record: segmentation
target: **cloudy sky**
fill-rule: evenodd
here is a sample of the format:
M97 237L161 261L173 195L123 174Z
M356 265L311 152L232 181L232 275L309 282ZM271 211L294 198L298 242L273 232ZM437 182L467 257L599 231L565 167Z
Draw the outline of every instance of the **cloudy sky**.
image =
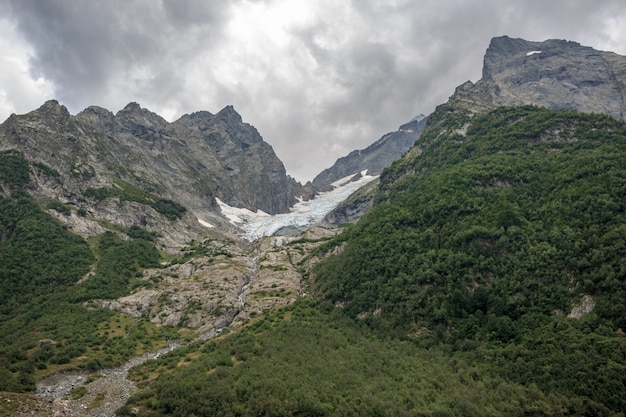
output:
M255 126L285 164L288 173L304 183L354 149L362 149L420 113L429 114L435 106L447 100L459 83L480 78L483 55L492 37L503 35L537 41L553 38L573 40L581 44L626 55L626 8L621 0L205 0L0 0L0 120L4 120L12 113L25 113L38 107L47 99L56 98L74 114L93 104L117 112L132 100L172 121L186 113L202 110L216 113L226 105L233 105L245 121Z

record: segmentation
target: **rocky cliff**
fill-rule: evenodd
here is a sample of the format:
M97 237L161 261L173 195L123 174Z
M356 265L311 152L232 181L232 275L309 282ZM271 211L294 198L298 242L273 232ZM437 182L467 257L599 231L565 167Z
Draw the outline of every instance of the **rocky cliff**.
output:
M618 119L623 119L626 115L626 57L610 52L604 52L572 42L563 40L548 40L541 42L535 42L501 36L492 39L484 57L484 63L481 80L475 83L468 82L458 87L451 99L451 103L475 110L486 110L501 106L510 106L532 104L554 109L566 108L584 112L592 112L608 114Z
M427 118L423 115L419 115L407 123L399 127L397 131L389 133L385 135L368 147L362 150L356 150L344 157L338 159L332 167L326 169L316 176L312 182L315 187L323 187L347 176L366 170L369 175L378 175L394 161L401 157L415 142L418 139L426 124Z
M37 167L35 187L30 191L40 200L57 200L81 212L82 216L66 216L64 222L70 224L82 235L100 234L102 221L127 227L138 224L160 233L157 226L181 219L187 226L175 228L177 234L186 229L199 227L196 217L216 226L226 223L219 213L216 197L233 206L274 213L286 212L303 192L302 186L286 174L283 164L253 126L246 124L231 105L214 115L207 111L187 115L172 123L132 102L116 114L99 107L90 107L76 115L70 115L65 107L52 99L36 110L24 115L11 115L0 127L0 149L18 149ZM187 234L175 240L184 241L191 235Z

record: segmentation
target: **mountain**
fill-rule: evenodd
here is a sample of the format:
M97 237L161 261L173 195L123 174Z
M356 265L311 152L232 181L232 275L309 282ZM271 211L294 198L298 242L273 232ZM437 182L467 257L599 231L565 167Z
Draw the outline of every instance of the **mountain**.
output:
M626 349L623 331L626 326L626 294L623 275L626 252L622 237L625 223L626 124L609 116L527 106L499 108L473 116L449 103L436 110L415 148L384 172L371 210L327 247L327 253L335 253L315 269L313 286L318 296L384 337L391 335L430 348L451 349L451 356L486 370L488 374L528 387L536 383L550 405L560 404L564 414L615 415L625 408L626 380L612 377L626 371L626 360L615 356L612 349ZM555 409L547 415L561 415ZM599 346L614 346L609 351Z
M223 117L197 114L203 122L184 120L170 124L133 104L121 118L95 107L91 131L55 103L46 103L46 123L36 114L13 117L3 125L2 141L13 140L0 157L0 390L33 391L36 381L41 401L31 406L31 416L56 414L171 416L204 415L415 415L419 416L584 415L620 416L626 408L626 291L625 282L626 167L626 122L616 117L621 104L614 91L621 91L620 57L563 41L530 42L502 37L493 39L486 53L483 80L465 84L431 114L415 144L329 218L328 223L358 222L338 229L314 228L294 236L266 237L250 243L217 235L197 224L198 212L205 223L220 221L211 204L223 205L226 189L235 190L224 173L205 190L216 199L206 207L194 204L199 185L188 186L195 191L168 191L154 182L169 165L174 171L186 169L189 158L171 151L192 142L195 152L203 152L194 134L227 149L210 165L239 160L235 151L255 144L228 127L239 123L229 108ZM138 390L106 382L129 367L96 373L147 351L163 348L174 338L184 346L135 367L128 373ZM73 233L69 219L91 223L87 240ZM185 246L167 251L163 234L172 232ZM118 153L77 143L84 137L85 142L127 147ZM27 415L11 396L1 406L14 408L6 415ZM594 55L605 59L613 78L605 76ZM119 392L127 392L117 412L105 403L118 404ZM143 161L162 165L152 174ZM125 211L144 214L131 220ZM156 230L156 221L171 226ZM566 69L555 72L555 62Z
M199 112L184 116L172 123L132 102L116 114L100 107L90 107L74 116L56 101L48 101L38 109L25 115L13 115L0 126L0 148L22 151L28 160L46 167L56 175L37 175L33 194L40 198L55 199L90 214L74 222L77 231L96 227L84 225L86 221L100 218L129 227L133 224L150 224L154 231L162 231L156 225L166 225L179 218L192 229L199 227L195 218L199 218L208 223L224 224L215 198L232 205L272 213L286 213L303 193L303 187L287 174L282 163L254 127L243 122L240 115L229 105L214 115L208 112ZM111 199L127 200L127 210L113 209ZM188 239L189 235L181 235L178 240Z
M366 171L368 175L378 175L387 167L411 147L419 137L426 124L427 118L423 115L419 115L407 123L400 126L397 131L386 134L365 149L353 151L346 156L338 159L333 166L324 170L314 178L312 182L315 187L321 188L341 179L351 175Z
M483 80L458 87L448 102L437 107L414 146L382 173L369 213L311 253L324 259L310 272L308 297L221 341L190 349L184 358L173 354L136 371L136 381L156 367L168 375L150 383L126 405L152 416L195 414L284 415L555 415L621 415L626 407L626 337L625 247L623 241L626 207L626 124L617 118L621 102L613 95L595 99L620 88L619 78L590 84L590 69L581 76L580 51L611 58L612 66L623 59L559 40L540 44L495 37L487 53ZM563 90L568 71L585 93ZM542 75L536 90L521 82L535 71ZM551 69L557 61L570 63L562 73ZM534 61L545 52L546 68Z
M574 42L562 40L551 40L536 42L502 36L492 39L484 57L482 78L475 83L469 81L457 87L449 101L457 108L479 112L499 107L532 104L553 109L565 108L585 112L605 113L619 119L626 118L626 58L611 52L597 51ZM369 175L377 175L411 148L420 136L428 121L428 117L419 116L395 132L387 134L366 149L351 152L314 178L313 185L320 187L349 175L368 169ZM340 205L329 214L325 224L334 225L355 221L370 208L373 195L363 190L348 201Z
M513 106L527 104L533 104L553 109L567 108L583 112L606 113L618 119L626 118L626 57L610 52L598 51L575 42L560 40L549 40L542 42L535 42L504 36L493 38L485 54L481 80L475 83L467 82L458 87L450 101L462 107L482 110L491 109L501 106Z

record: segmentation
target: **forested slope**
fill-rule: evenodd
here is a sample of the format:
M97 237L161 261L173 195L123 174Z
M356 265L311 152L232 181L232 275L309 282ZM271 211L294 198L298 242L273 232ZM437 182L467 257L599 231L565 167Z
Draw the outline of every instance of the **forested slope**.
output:
M332 254L315 269L310 286L315 300L304 300L239 332L211 342L195 344L135 370L135 378L143 388L120 413L137 406L143 415L360 415L400 416L405 415L620 415L626 408L626 303L626 218L626 124L606 116L528 107L502 108L477 116L444 104L431 117L430 124L414 148L384 173L373 210L318 251Z
M604 115L591 115L531 107L501 108L473 118L444 104L431 118L433 124L416 145L425 149L401 159L382 176L380 193L373 210L339 238L346 246L340 255L331 257L318 268L316 284L322 297L342 306L345 314L362 320L379 333L411 338L421 345L442 345L471 357L507 379L525 384L535 384L547 392L559 392L588 399L614 411L626 410L626 340L622 330L626 328L626 124ZM568 318L583 302L594 310L580 319Z
M136 273L145 267L158 266L160 255L151 240L154 236L139 227L124 231L136 237L125 240L110 232L96 237L90 244L81 237L72 233L45 210L52 209L67 216L73 208L54 200L37 202L26 193L33 175L56 175L54 170L42 164L31 166L18 151L2 151L0 157L0 268L0 391L33 391L38 378L67 369L96 369L117 364L145 349L152 349L176 333L175 329L164 327L158 329L143 320L133 322L118 313L103 309L85 306L83 302L100 298L113 298L129 293Z

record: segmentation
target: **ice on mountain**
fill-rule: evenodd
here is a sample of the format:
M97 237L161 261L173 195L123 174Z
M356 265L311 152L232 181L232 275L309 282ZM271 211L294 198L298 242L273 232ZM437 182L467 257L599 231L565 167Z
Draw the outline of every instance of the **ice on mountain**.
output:
M243 208L232 207L218 199L217 200L223 215L234 225L242 230L241 237L246 240L253 241L264 236L270 236L285 227L304 227L316 224L327 214L354 192L378 177L367 175L367 171L362 171L360 179L352 180L357 174L351 175L334 182L332 185L334 189L330 191L321 193L314 199L307 201L300 201L294 205L289 213L270 215L260 210L256 212Z
M199 218L197 218L198 222L203 226L209 228L214 228L215 226Z

